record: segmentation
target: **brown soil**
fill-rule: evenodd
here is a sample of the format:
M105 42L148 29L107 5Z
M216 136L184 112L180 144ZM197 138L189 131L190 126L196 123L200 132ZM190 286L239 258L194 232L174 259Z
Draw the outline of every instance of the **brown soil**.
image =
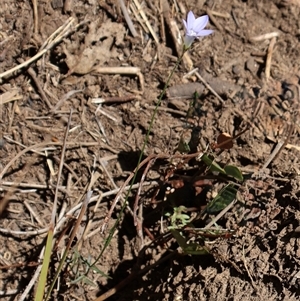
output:
M58 200L57 217L64 216L66 220L59 229L49 271L49 284L53 277L79 211L69 212L85 198L89 183L94 193L86 214L80 224L65 266L51 300L93 300L116 286L117 291L107 300L299 300L300 296L299 157L300 45L300 0L244 1L239 0L210 1L194 0L178 2L183 8L175 8L173 1L163 1L164 13L159 8L160 1L138 1L158 39L157 44L132 1L125 1L138 36L132 37L117 1L38 0L37 20L34 16L33 1L2 0L0 11L1 132L0 167L1 210L0 229L0 295L3 300L20 300L41 261L39 255L44 245L55 196ZM164 189L167 185L163 180L171 164L167 157L174 154L181 137L197 130L197 144L191 152L204 151L205 147L216 142L219 135L224 132L233 137L249 127L235 142L232 148L214 154L219 165L231 164L239 168L247 179L240 187L237 202L219 219L218 225L230 233L213 237L197 236L209 251L208 255L182 255L174 238L170 236L162 242L157 241L162 230L160 220L163 216L165 226L167 217L162 213ZM121 209L120 202L114 209L106 231L102 233L101 228L116 194L109 192L121 186L136 166L155 105L164 85L180 54L171 33L177 26L183 34L182 20L191 9L197 16L210 13L210 28L215 30L214 34L195 42L188 52L189 61L185 58L172 78L169 89L160 106L145 151L145 156L167 154L165 159L157 159L145 174L144 181L150 183L139 192L139 214L144 217L143 230L138 233L130 212L126 209L109 245L95 266L110 279L92 270L82 279L87 265L98 257ZM191 182L184 179L194 178L200 165L189 160L190 172L179 166L177 176L170 177L169 183L181 188L167 199L195 209L195 216L223 185L217 181ZM71 17L75 18L68 35L30 64L4 77L4 73L28 60L47 47L44 42ZM127 74L101 72L102 67L138 67L141 73ZM211 93L194 74L187 78L182 77L195 67L223 101ZM55 193L63 144L66 148L58 193ZM186 117L194 90L200 92L192 113ZM215 215L199 216L197 227L205 227ZM71 109L72 113L66 144L63 142ZM132 210L137 190L133 190L128 203ZM274 32L279 34L274 38L253 39ZM268 54L271 58L270 73L266 70ZM32 288L25 299L33 300L34 292ZM89 233L82 238L85 227L90 223ZM148 266L148 271L135 272ZM94 99L104 99L101 105ZM136 182L143 181L139 173ZM270 54L272 41L275 47ZM276 146L283 146L278 153Z

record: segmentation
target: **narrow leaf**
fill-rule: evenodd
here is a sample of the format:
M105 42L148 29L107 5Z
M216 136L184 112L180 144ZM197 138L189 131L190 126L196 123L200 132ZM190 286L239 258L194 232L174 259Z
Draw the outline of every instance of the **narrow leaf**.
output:
M206 154L203 154L201 158L202 161L209 167L212 172L218 172L224 174L226 174L225 170L218 164L213 160L215 159L213 159Z
M220 211L227 207L236 197L237 191L233 184L229 184L223 188L219 193L208 205L206 209L207 212L210 213L215 213Z
M239 181L243 181L243 177L242 173L236 166L228 165L224 167L224 169L227 175L231 176L237 180Z

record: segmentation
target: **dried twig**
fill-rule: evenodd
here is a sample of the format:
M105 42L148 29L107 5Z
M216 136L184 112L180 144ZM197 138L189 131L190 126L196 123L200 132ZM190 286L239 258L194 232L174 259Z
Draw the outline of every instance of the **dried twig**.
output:
M250 273L249 268L248 270L247 262L245 254L244 243L243 246L243 260L245 268L250 279L253 287L256 291L257 289L257 288L251 274Z
M257 42L265 40L272 39L272 38L277 37L279 36L279 32L270 32L272 33L267 33L262 35L256 36L250 38L250 41L255 42Z
M39 25L38 13L37 0L32 0L33 9L34 19L34 33L37 34L38 34L38 23Z
M208 89L218 98L216 99L219 99L221 103L224 103L224 101L218 94L205 80L200 74L199 72L195 72L196 75L202 82L207 88Z
M142 93L144 90L144 78L142 73L141 72L140 68L136 67L96 67L97 68L93 69L93 72L97 72L101 74L129 74L136 75L139 77Z
M165 43L166 41L166 37L165 26L164 17L162 13L161 12L160 14L160 34L162 42ZM160 0L160 11L162 12L163 10L163 3L161 3L165 0Z
M72 90L68 92L61 97L61 98L56 104L52 110L53 114L54 113L63 105L66 100L75 94L79 92L81 92L84 90Z
M133 37L136 37L138 35L135 29L132 21L129 15L126 7L123 0L118 0L120 6L126 22L131 33Z
M44 91L37 76L36 77L36 73L33 68L29 67L27 71L28 73L31 77L36 86L37 89L42 99L47 105L49 109L52 109L53 106L52 105ZM18 60L19 63L24 63L24 60L20 58Z
M270 77L271 63L273 53L275 44L276 42L276 37L273 37L270 41L269 48L268 46L268 51L266 61L266 65L265 72L266 80L268 81Z
M104 104L115 103L122 103L131 101L137 98L137 96L135 95L125 95L127 96L123 96L119 97L117 96L102 98L94 98L90 101L93 103L100 104L106 103Z
M41 219L38 214L32 207L26 199L24 202L24 204L25 206L35 219L40 226L44 227L44 225Z
M133 0L133 1L145 23L151 34L155 41L157 45L159 44L159 40L155 32L147 18L146 15L142 9L142 8L139 2L137 1L139 0Z
M143 235L143 220L141 214L139 214L139 219L137 216L138 203L139 201L141 190L143 186L142 184L144 183L145 179L146 176L149 170L154 163L155 161L155 159L153 159L149 161L143 173L140 181L140 185L136 194L133 210L133 214L134 224L136 226L138 237L139 237L141 242L140 244L140 248L142 249L144 244Z
M294 130L294 126L293 125L289 125L287 137L278 141L276 146L263 166L261 170L263 171L263 170L267 168L270 163L276 158L287 143L291 135Z

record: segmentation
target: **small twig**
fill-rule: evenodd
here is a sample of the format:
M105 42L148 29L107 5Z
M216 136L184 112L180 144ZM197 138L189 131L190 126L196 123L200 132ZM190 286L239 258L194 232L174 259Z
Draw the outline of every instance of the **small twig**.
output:
M95 112L95 114L96 116L100 114L97 113L100 113L113 121L118 124L119 122L120 124L120 120L119 120L107 112L100 107L102 107L101 103L100 106L99 104Z
M126 67L105 67L99 66L101 67L96 67L96 69L93 69L93 72L97 72L101 74L137 74L141 71L139 67L130 67L132 66Z
M256 291L257 289L255 285L254 281L251 274L250 273L249 269L248 268L246 259L245 254L244 243L243 246L243 260L245 268L250 279L253 287Z
M5 234L21 236L34 236L43 234L47 232L48 231L48 227L42 229L31 231L18 231L2 228L0 228L0 232Z
M261 169L260 171L264 171L273 160L275 160L276 156L277 158L282 149L286 146L288 141L294 130L294 126L293 125L289 125L289 127L287 137L278 141L276 146Z
M99 128L103 136L104 137L107 144L110 144L104 128L100 120L96 114L95 115L95 120L98 125Z
M53 114L54 112L55 114L57 110L63 105L66 100L75 94L79 92L81 92L84 90L73 90L71 91L70 91L63 95L61 98L52 109Z
M160 0L160 13L161 11L160 16L160 33L161 39L164 44L166 43L166 39L165 26L164 17L162 12L163 10L163 3L161 3L165 0Z
M40 226L44 227L44 225L42 221L39 216L31 206L27 200L25 200L24 203L25 206L35 219Z
M112 103L122 103L131 101L137 98L137 96L135 95L129 95L120 97L116 96L114 97L100 98L93 98L91 101L92 103L101 104L107 103L105 104Z
M225 13L221 13L217 11L212 11L210 10L211 15L219 17L226 19L230 19L230 17L231 17L229 13L223 12Z
M149 161L143 173L140 181L140 185L136 194L133 210L133 214L134 224L136 226L137 234L140 240L140 249L142 249L144 245L143 230L143 219L142 214L143 213L139 212L139 217L137 217L138 202L139 202L141 191L144 182L149 170L154 163L155 161L155 159L153 159Z
M133 2L134 2L136 6L139 11L140 14L145 22L146 25L155 41L158 46L159 44L159 40L156 34L146 16L146 15L142 9L142 8L139 2L137 1L139 0L133 0Z
M97 67L92 71L102 74L128 74L137 75L139 78L140 83L141 87L141 90L144 91L144 78L142 73L141 72L140 68L136 67L105 67L99 66L101 67Z
M15 100L19 100L23 98L22 96L18 95L18 91L17 89L13 89L11 90L6 92L0 95L0 106Z
M7 269L9 269L21 267L30 267L37 266L41 263L36 262L32 262L33 261L29 262L21 262L13 264L6 265L4 266L5 265L0 266L0 270Z
M38 13L37 0L32 0L33 9L34 19L34 33L37 34L38 34L38 23L39 25Z
M262 35L256 36L250 38L250 41L255 42L259 42L265 40L271 39L275 37L278 37L279 36L279 32L270 32L272 33L267 33Z
M231 203L220 212L216 217L212 219L212 221L205 226L204 229L208 229L210 228L221 218L233 207L237 200L238 199L234 199Z
M131 33L133 37L136 37L138 35L135 29L132 21L129 15L126 7L123 0L119 0L119 4L121 8L123 14L126 22Z
M273 37L270 41L269 48L268 46L268 51L266 61L265 74L267 82L268 81L270 77L271 63L273 53L275 44L276 42L276 37Z
M32 69L34 68L29 67L27 70L28 73L32 79L35 84L38 91L42 99L47 105L49 109L52 109L53 106L52 105L44 91L45 90L41 87L40 80L39 82L37 75L36 77L36 72ZM24 63L24 60L21 58L19 58L18 61L20 64Z
M196 75L202 82L207 88L208 89L222 102L220 103L224 103L224 101L218 94L205 80L200 74L199 72L195 72Z

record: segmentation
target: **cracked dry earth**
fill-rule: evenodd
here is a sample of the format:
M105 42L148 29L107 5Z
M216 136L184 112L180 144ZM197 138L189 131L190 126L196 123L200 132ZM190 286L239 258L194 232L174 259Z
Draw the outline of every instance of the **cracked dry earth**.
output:
M0 220L0 295L2 300L34 300L35 285L28 293L24 293L42 261L39 255L44 245L53 206L56 186L59 184L57 217L65 217L65 223L60 225L50 264L48 285L53 277L79 211L71 210L80 204L90 184L93 192L87 212L80 225L70 251L67 264L52 295L52 300L94 300L120 283L134 271L139 257L141 269L153 265L146 273L137 274L107 300L300 300L300 210L299 206L300 144L299 126L300 48L300 0L244 1L240 0L124 1L138 36L132 37L118 1L85 0L59 1L2 0L0 10L1 133L0 166L1 215ZM250 175L239 191L239 201L222 216L217 225L232 230L233 236L208 239L209 255L182 255L175 252L178 246L174 239L166 243L150 245L142 257L136 226L127 208L108 247L96 265L101 273L92 271L83 279L86 263L97 258L121 208L120 203L116 206L104 235L100 229L117 192L136 165L155 105L168 76L180 55L179 35L183 35L182 19L190 9L198 16L208 13L214 34L195 42L175 73L157 114L144 155L174 154L183 133L190 137L194 129L186 127L190 103L195 91L199 94L188 122L197 128L198 142L196 149L203 151L207 145L215 142L220 133L227 133L233 137L249 126L247 130L235 140L232 148L224 151L216 158L219 163L236 165L245 175ZM146 175L146 184L140 192L140 202L144 210L144 243L148 244L160 235L160 212L151 200L170 162L157 160ZM71 108L72 114L67 140L61 179L57 183L57 178L64 137ZM180 200L188 207L190 201L197 198L196 188L185 184ZM51 34L69 24L69 33L52 45ZM219 190L219 185L201 191L201 202L205 203ZM195 74L186 76L194 67L219 96L212 94ZM3 74L44 51L43 55L34 59L30 65L8 74ZM133 208L136 189L129 199L129 208ZM203 227L212 219L213 215L201 220ZM164 199L158 193L157 201Z

